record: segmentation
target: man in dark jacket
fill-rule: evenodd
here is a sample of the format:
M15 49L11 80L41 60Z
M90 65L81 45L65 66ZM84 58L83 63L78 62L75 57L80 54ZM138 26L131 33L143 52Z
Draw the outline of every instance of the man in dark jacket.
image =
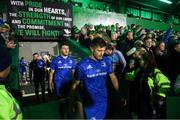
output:
M43 102L45 102L45 63L40 57L38 53L34 53L33 55L33 59L30 64L29 69L30 67L30 72L32 73L33 71L33 78L35 89L35 93L37 98L37 102L39 102L39 84L41 85L42 97ZM32 74L30 74L30 82L32 78Z

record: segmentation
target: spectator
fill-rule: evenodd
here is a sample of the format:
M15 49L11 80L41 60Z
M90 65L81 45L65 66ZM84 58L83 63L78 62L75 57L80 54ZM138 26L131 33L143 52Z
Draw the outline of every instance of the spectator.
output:
M151 55L152 54L146 53L144 54L142 54L141 59L139 59L140 64L140 68L135 71L126 74L126 79L130 80L134 80L134 91L131 97L132 102L131 107L131 111L134 111L138 116L138 118L149 118L149 119L153 117L153 109L151 108L155 107L156 113L155 118L161 118L161 119L166 117L165 109L166 107L166 94L170 87L170 83L169 79L165 76L164 75L160 70L156 68L156 65L155 61Z
M173 45L173 49L169 56L168 55L166 66L165 72L167 76L171 81L171 88L173 88L174 84L177 77L180 72L179 65L180 67L180 61L179 63L180 59L180 41L177 40L175 44ZM172 94L174 94L173 91L173 89L172 90Z
M158 43L156 47L154 52L155 58L157 65L158 68L162 71L163 71L167 68L163 68L166 67L165 63L166 65L167 54L167 50L165 46L165 43L162 41L158 42Z
M106 49L105 54L112 62L113 66L113 71L117 73L118 73L118 75L123 73L124 70L126 66L126 61L122 53L118 50L116 50L114 46L110 44L111 45L108 45Z
M126 66L126 61L124 57L121 52L117 50L110 44L109 44L106 49L105 53L105 57L106 56L111 60L112 64L113 71L116 75L118 79L119 83L120 83L121 80L121 88L120 86L121 90L122 91L120 91L122 95L121 96L119 99L117 96L117 94L114 88L113 87L113 86L109 79L108 79L107 83L108 93L108 103L107 118L122 118L120 117L125 116L120 112L122 112L124 108L123 104L124 105L126 101L122 101L125 100L124 97L123 91L124 92L122 88L124 87L124 81L122 79L122 75L124 70Z
M126 52L130 50L134 45L133 38L133 32L130 31L126 33L125 36L126 36L124 40L122 41L119 42L121 43L117 43L117 49L121 51L123 54L124 55L126 55Z
M0 62L0 106L1 110L0 115L0 119L16 119L21 120L22 118L22 114L20 106L19 106L17 101L15 100L11 94L12 93L9 93L5 87L5 84L8 82L7 77L9 74L10 70L11 58L7 50L4 46L0 45L0 59L1 57Z
M81 33L79 39L79 43L83 46L88 48L89 42L87 30L85 27L82 27L81 29Z

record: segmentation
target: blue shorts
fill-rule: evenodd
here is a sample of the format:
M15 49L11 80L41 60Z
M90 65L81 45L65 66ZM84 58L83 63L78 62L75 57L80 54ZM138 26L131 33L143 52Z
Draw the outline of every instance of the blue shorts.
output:
M107 107L107 97L105 96L97 96L97 94L92 94L90 95L92 99L92 103L90 105L86 105L84 106L85 110L85 112L87 119L94 119L92 118L99 119L104 119L106 115ZM86 98L85 101L87 100L88 101Z
M92 106L85 106L85 112L87 119L94 119L92 118L99 119L104 119L106 115L107 106L107 102L100 102L102 103L97 103Z
M69 96L69 93L71 89L71 84L72 86L71 82L62 82L62 80L56 80L55 83L56 91L56 95L59 97L65 98Z

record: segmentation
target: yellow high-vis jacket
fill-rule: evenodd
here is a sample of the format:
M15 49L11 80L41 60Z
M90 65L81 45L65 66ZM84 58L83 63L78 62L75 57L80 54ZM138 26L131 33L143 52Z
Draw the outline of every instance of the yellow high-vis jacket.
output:
M163 74L162 73L159 69L155 68L153 77L148 77L148 85L151 91L151 95L154 91L152 91L156 88L157 89L156 94L162 97L166 97L166 94L167 92L170 88L170 80ZM139 69L138 69L135 71L129 72L125 74L126 81L127 80L133 81L134 80L137 73Z
M21 120L23 119L21 110L19 105L15 99L7 90L4 85L0 85L0 120L10 120L14 119L17 120Z

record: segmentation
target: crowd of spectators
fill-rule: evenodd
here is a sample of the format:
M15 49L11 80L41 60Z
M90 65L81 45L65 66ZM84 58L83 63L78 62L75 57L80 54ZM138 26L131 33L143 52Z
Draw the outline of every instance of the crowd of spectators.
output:
M180 69L179 70L180 62L180 32L173 30L173 24L169 24L169 28L165 31L161 30L157 30L146 28L144 28L140 25L132 24L129 26L121 26L118 22L114 25L104 26L101 24L95 26L91 24L85 24L80 30L75 26L73 26L72 31L72 39L73 39L80 43L80 45L86 48L90 49L90 45L93 39L99 37L103 38L106 42L108 46L105 55L109 57L113 64L114 69L114 63L116 67L114 71L118 77L120 84L120 89L122 106L128 106L129 111L124 109L124 112L131 111L127 114L135 114L138 118L165 118L165 112L166 96L173 96L180 95L178 89L180 89L178 81L179 81ZM116 100L117 96L113 95L111 87L109 87L109 104L110 108L107 109L111 111L109 118L116 118L117 114L121 115L123 110L115 115L111 114L117 112L116 109L118 105ZM162 84L169 84L168 90L162 92L161 90L157 93L157 90L154 90L158 96L152 100L152 94L148 92L148 85L153 92L148 82L150 81L149 78L152 78L153 82L153 90L156 89L155 82L159 81L159 85L158 89L164 85ZM151 105L152 101L156 101L152 104L156 104L156 112L158 115L155 117L153 117L153 107ZM135 71L135 75L133 81L129 81L128 74ZM148 83L142 83L141 80L148 76L148 80L143 80ZM157 102L164 104L162 105L158 105ZM109 82L106 86L111 86ZM151 108L152 114L149 114ZM157 75L157 73L161 73L161 75ZM157 98L162 95L164 97ZM139 107L141 108L136 110L134 110ZM151 94L151 95L147 96L147 94ZM148 107L148 103L150 103ZM139 90L139 92L136 91ZM141 104L139 102L141 101Z
M152 53L156 61L157 66L171 81L171 86L173 89L173 86L179 73L180 73L180 69L178 67L180 63L179 60L180 60L179 56L180 48L180 32L178 31L174 31L173 28L173 24L170 23L169 28L168 27L166 31L161 30L157 30L146 28L144 28L140 25L132 24L129 26L122 26L121 27L119 23L114 24L116 25L103 26L102 24L98 25L86 24L79 30L76 26L73 26L72 31L72 38L80 43L80 45L85 46L83 47L89 48L89 46L94 37L100 37L104 38L105 41L114 48L122 53L126 59L127 63L128 66L129 62L129 56L131 55L127 55L127 52L133 48L137 49L133 52L135 53L140 50L143 49L147 51Z

